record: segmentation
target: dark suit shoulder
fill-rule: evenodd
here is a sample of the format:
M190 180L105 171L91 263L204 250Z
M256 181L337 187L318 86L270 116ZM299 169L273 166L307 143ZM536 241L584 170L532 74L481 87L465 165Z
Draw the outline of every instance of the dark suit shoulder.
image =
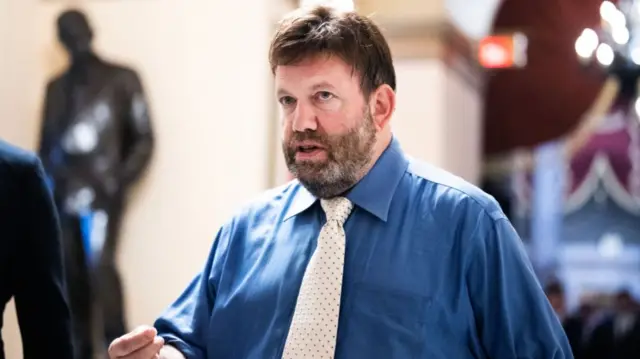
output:
M32 175L36 173L40 164L38 157L32 152L11 144L5 141L0 140L0 202L7 204L14 203L14 198L19 192L18 190L27 176Z
M23 168L28 167L34 167L38 165L38 159L35 153L19 147L2 140L0 140L0 171L5 171L10 169L19 167Z

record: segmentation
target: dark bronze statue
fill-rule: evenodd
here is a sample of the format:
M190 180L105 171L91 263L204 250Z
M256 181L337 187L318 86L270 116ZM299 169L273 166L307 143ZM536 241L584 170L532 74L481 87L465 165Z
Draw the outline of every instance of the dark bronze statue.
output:
M152 154L154 139L148 107L139 77L134 70L105 61L95 54L92 48L92 29L84 14L76 10L69 10L60 15L57 23L59 39L69 54L70 66L60 75L52 80L47 87L39 147L39 152L51 181L56 202L59 209L65 250L66 268L77 354L76 359L88 359L96 349L92 344L93 338L99 336L104 345L127 332L121 283L115 260L121 218L129 189L147 166Z

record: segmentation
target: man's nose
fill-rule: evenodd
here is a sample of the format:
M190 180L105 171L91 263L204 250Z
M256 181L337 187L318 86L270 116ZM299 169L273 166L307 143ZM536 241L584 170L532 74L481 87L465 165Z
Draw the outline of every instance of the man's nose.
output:
M295 132L313 131L317 130L317 118L315 113L311 107L303 104L298 103L295 110L293 114L293 120L292 127Z

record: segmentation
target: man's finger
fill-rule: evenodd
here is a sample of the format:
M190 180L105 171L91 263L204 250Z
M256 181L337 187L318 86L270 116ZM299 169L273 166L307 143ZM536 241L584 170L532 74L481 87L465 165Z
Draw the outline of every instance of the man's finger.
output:
M126 334L112 342L109 348L109 356L113 359L122 357L128 355L145 346L151 344L156 336L157 332L155 328L148 326L140 326L131 332Z
M164 344L163 338L159 337L155 337L151 343L146 346L139 349L126 357L126 359L154 359L158 355Z

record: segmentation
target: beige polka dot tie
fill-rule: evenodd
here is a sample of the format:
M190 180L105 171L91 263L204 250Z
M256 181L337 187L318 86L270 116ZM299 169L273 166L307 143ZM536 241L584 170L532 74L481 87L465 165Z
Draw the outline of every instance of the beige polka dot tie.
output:
M352 203L344 197L339 197L327 200L321 200L321 204L326 214L327 222L322 228L319 235L316 248L305 271L297 301L293 318L283 353L283 359L317 358L322 359L334 357L338 324L343 273L345 246L345 234L343 226L353 207Z

